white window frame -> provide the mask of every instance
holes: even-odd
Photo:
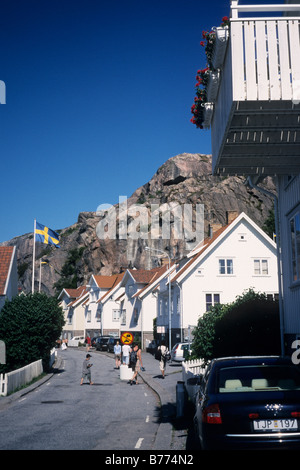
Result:
[[[234,269],[233,262],[233,258],[229,257],[224,257],[226,258],[219,258],[218,262],[219,270],[219,275],[222,276],[230,275],[230,276],[234,275]],[[222,262],[224,262],[224,266],[221,265]],[[224,269],[224,272],[221,271]],[[230,264],[231,262],[231,266]]]
[[[253,259],[254,267],[254,275],[257,276],[268,276],[269,274],[269,263],[267,258],[255,258]]]
[[[210,311],[211,307],[221,303],[220,298],[220,292],[206,292],[205,294],[205,298],[206,312]],[[208,301],[208,296],[211,296],[211,302]],[[217,299],[218,296],[218,301]]]

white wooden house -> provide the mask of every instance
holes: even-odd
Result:
[[[85,337],[85,310],[84,303],[88,296],[88,292],[85,286],[82,286],[75,289],[64,288],[59,295],[58,298],[59,301],[64,313],[65,325],[63,326],[62,337],[63,340],[69,340],[76,336],[80,336]]]
[[[123,326],[126,320],[125,317],[124,312],[121,307],[121,303],[120,298],[125,290],[121,285],[124,273],[116,275],[112,277],[114,278],[112,287],[99,298],[97,302],[97,311],[100,318],[100,335],[110,335],[120,337],[120,333]]]
[[[228,303],[234,301],[236,297],[250,288],[258,292],[263,292],[272,298],[278,297],[278,284],[276,246],[273,240],[250,219],[246,214],[242,213],[230,223],[216,231],[211,237],[205,239],[204,244],[191,252],[185,262],[178,263],[176,270],[172,273],[171,282],[172,287],[171,302],[172,345],[183,340],[188,334],[189,326],[196,326],[199,318],[216,303]],[[165,334],[165,338],[168,339],[168,279],[165,277],[166,285],[161,282],[158,297],[157,326],[162,327]]]
[[[103,305],[99,302],[104,295],[106,294],[118,283],[119,275],[92,275],[87,286],[88,292],[88,297],[84,303],[85,309],[85,331],[91,338],[95,336],[102,335],[104,334],[106,328],[103,322],[107,320],[102,314],[103,312]]]
[[[167,266],[162,266],[150,270],[130,269],[126,271],[121,284],[124,288],[124,292],[120,298],[124,322],[122,325],[122,331],[128,331],[141,339],[142,348],[146,348],[148,344],[153,338],[153,321],[157,314],[157,299],[155,291],[154,293],[155,288],[163,278],[167,271]]]
[[[299,276],[300,254],[299,214],[300,208],[300,32],[300,8],[299,1],[288,1],[281,5],[239,5],[238,1],[232,1],[231,6],[230,23],[226,40],[216,41],[214,55],[219,50],[223,50],[222,60],[218,63],[218,88],[211,103],[206,105],[210,112],[205,127],[211,127],[213,173],[221,175],[246,175],[251,185],[260,190],[258,183],[266,176],[272,175],[277,180],[278,199],[274,197],[277,239],[282,353],[288,353],[293,340],[300,336],[300,280]]]
[[[18,278],[17,269],[16,246],[0,246],[0,311],[2,308],[6,300],[11,300],[18,295]]]

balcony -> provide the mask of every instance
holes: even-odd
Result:
[[[211,128],[213,164],[213,173],[221,175],[263,175],[296,174],[300,173],[300,43],[299,39],[300,5],[289,4],[279,5],[238,5],[238,1],[233,1],[231,5],[230,25],[224,51],[224,59],[218,65],[218,90],[210,104],[211,112],[209,124]]]

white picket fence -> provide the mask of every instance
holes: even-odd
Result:
[[[0,396],[6,396],[19,388],[31,382],[35,378],[43,373],[42,359],[41,359],[14,371],[10,372],[6,374],[0,374]],[[50,367],[52,366],[56,358],[57,352],[54,347],[50,353]]]
[[[200,386],[195,383],[189,379],[195,379],[200,376],[204,374],[205,368],[204,362],[201,358],[196,360],[184,361],[182,364],[182,380],[184,383],[185,388],[189,397],[194,404],[195,397],[199,387]]]

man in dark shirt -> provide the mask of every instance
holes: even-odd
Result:
[[[82,376],[81,380],[80,385],[82,385],[85,378],[89,381],[90,385],[94,384],[93,383],[91,380],[91,373],[90,369],[92,365],[92,364],[89,363],[91,356],[92,355],[88,354],[87,353],[86,358],[83,363],[82,370]]]

